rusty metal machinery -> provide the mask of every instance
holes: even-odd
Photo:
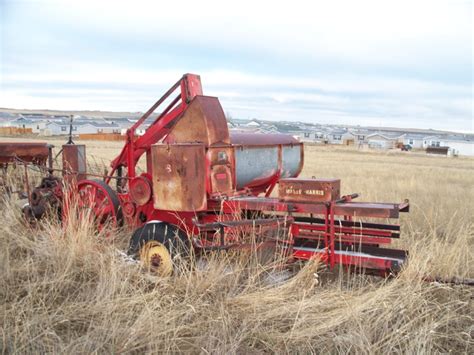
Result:
[[[40,191],[36,189],[31,193],[29,184],[27,164],[32,164],[46,171],[46,165],[48,162],[48,169],[52,169],[52,155],[51,157],[52,146],[46,143],[18,142],[10,142],[8,143],[0,143],[0,168],[2,171],[2,175],[0,178],[0,191],[4,192],[9,196],[15,192],[21,196],[25,195],[29,200],[29,205],[26,213],[31,216],[35,215],[40,216],[40,212],[47,203],[47,198],[41,199],[41,187],[39,187]],[[19,181],[9,181],[7,172],[10,166],[16,167],[19,165],[24,167],[24,175],[21,184],[24,188],[18,191],[16,186],[12,186]],[[32,203],[36,203],[36,213],[31,209]],[[42,181],[41,186],[52,185]]]
[[[409,202],[393,203],[375,203],[355,202],[357,194],[341,196],[341,183],[339,179],[298,179],[304,163],[303,144],[291,136],[280,134],[253,134],[229,132],[224,112],[217,98],[203,95],[199,75],[185,74],[128,130],[124,147],[111,164],[110,170],[100,181],[87,179],[91,176],[85,169],[85,148],[70,146],[63,151],[63,174],[74,184],[80,203],[92,210],[96,221],[101,226],[110,223],[135,229],[129,251],[146,259],[146,265],[169,271],[169,267],[160,267],[160,261],[169,260],[177,245],[177,239],[186,246],[181,251],[193,248],[198,252],[204,250],[242,248],[250,245],[243,234],[253,228],[262,232],[258,242],[261,247],[278,244],[285,250],[291,260],[319,258],[332,268],[339,264],[355,271],[371,272],[383,275],[398,271],[406,260],[407,252],[387,247],[395,239],[400,238],[399,214],[409,210]],[[146,160],[146,171],[138,174],[137,166],[142,155]],[[151,122],[144,134],[139,137],[136,132],[147,120]],[[63,184],[55,183],[51,188],[58,199],[62,198],[57,188]],[[151,116],[157,109],[162,113],[152,120]],[[283,235],[276,236],[278,230],[283,231]],[[48,194],[41,189],[41,196]]]

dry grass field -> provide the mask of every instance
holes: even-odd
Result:
[[[141,353],[145,352],[236,353],[362,353],[375,354],[398,353],[474,353],[474,308],[472,287],[422,281],[425,276],[474,278],[474,159],[434,157],[410,152],[366,152],[345,148],[308,146],[305,151],[305,167],[302,176],[341,177],[343,193],[359,192],[361,201],[400,202],[409,197],[412,211],[401,216],[402,236],[397,246],[410,250],[409,263],[398,277],[390,280],[340,273],[329,274],[316,262],[309,263],[287,281],[278,282],[279,264],[260,265],[252,255],[213,255],[201,266],[185,266],[171,278],[162,279],[150,276],[134,264],[127,263],[117,251],[128,243],[126,232],[107,242],[84,221],[70,220],[66,227],[45,220],[38,230],[26,227],[12,201],[1,204],[0,247],[0,353]],[[110,159],[119,153],[120,143],[86,142],[89,155]]]

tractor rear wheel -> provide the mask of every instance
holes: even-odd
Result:
[[[128,254],[138,258],[146,269],[164,277],[171,275],[173,271],[175,260],[178,256],[185,257],[189,256],[190,245],[188,236],[176,226],[165,222],[155,221],[151,221],[134,231],[129,244]]]

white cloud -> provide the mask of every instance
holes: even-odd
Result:
[[[196,73],[201,75],[201,79],[205,87],[230,89],[237,88],[251,88],[258,89],[265,88],[268,92],[275,88],[279,89],[318,90],[329,92],[342,92],[362,94],[376,93],[406,95],[429,95],[434,94],[457,95],[468,95],[472,86],[466,85],[447,84],[440,82],[415,79],[402,79],[386,77],[360,76],[309,77],[291,76],[278,76],[251,74],[239,71],[219,70],[209,70]],[[160,71],[140,71],[117,67],[90,64],[74,66],[74,71],[68,70],[61,71],[55,70],[38,72],[12,71],[3,76],[3,84],[26,83],[45,83],[70,84],[77,83],[102,84],[106,85],[117,84],[125,86],[129,84],[160,87],[169,86],[185,73],[185,69],[180,69]],[[233,91],[235,95],[238,91]]]
[[[338,58],[366,64],[377,63],[400,65],[407,63],[417,65],[429,64],[417,61],[417,53],[432,54],[432,61],[444,60],[469,53],[472,47],[472,4],[465,1],[374,1],[265,1],[243,0],[233,3],[207,0],[170,2],[144,1],[70,1],[58,0],[49,2],[46,13],[67,26],[92,29],[99,34],[109,34],[119,37],[152,41],[156,39],[176,41],[183,46],[193,43],[212,48],[232,48],[238,50],[262,51],[285,57]],[[451,51],[443,50],[446,45]]]
[[[84,1],[50,0],[46,1],[13,3],[12,10],[6,9],[3,48],[12,59],[2,64],[2,92],[0,106],[62,109],[145,110],[184,72],[194,70],[201,74],[205,93],[220,97],[226,111],[231,111],[235,116],[368,124],[398,123],[411,126],[472,130],[472,81],[463,73],[454,78],[452,73],[472,60],[472,3],[464,1],[294,1],[290,2],[244,0],[237,2],[210,1],[206,0],[170,2],[144,1]],[[141,59],[149,54],[168,56],[182,64],[156,62],[147,67],[140,67]],[[60,51],[75,36],[91,43],[90,50],[83,48],[65,54]],[[124,45],[109,53],[100,49],[100,44],[110,41]],[[265,73],[248,64],[248,57],[261,59]],[[221,51],[235,55],[235,62],[231,63],[218,59]],[[122,62],[121,57],[136,51],[129,63]],[[29,52],[33,48],[45,49],[43,53]],[[94,46],[97,37],[104,41]],[[197,64],[196,58],[209,65]],[[279,62],[279,67],[272,67],[273,62]],[[238,65],[240,58],[247,63]],[[45,54],[54,50],[54,56]],[[327,67],[318,67],[322,61]],[[63,31],[69,35],[58,36]]]

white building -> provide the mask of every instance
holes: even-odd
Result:
[[[448,154],[458,156],[456,155],[463,156],[474,156],[474,140],[469,140],[465,138],[456,136],[448,136],[442,138],[440,142],[441,146],[445,146],[449,147]]]
[[[46,120],[33,120],[22,117],[9,121],[3,122],[3,126],[9,127],[13,127],[31,129],[33,134],[34,133],[39,133],[45,128],[48,121]]]
[[[438,147],[442,146],[441,143],[441,138],[438,136],[427,136],[423,138],[423,148],[425,149],[428,147]]]
[[[366,139],[370,148],[389,149],[395,148],[396,144],[398,143],[401,138],[401,136],[397,134],[382,133],[376,132],[378,133],[374,133],[367,136]]]
[[[358,129],[354,130],[351,130],[350,132],[354,138],[353,137],[355,145],[360,145],[364,143],[366,143],[367,135],[368,137],[371,133],[372,132],[365,130]]]
[[[423,148],[434,147],[449,147],[448,154],[451,155],[470,156],[474,156],[474,136],[448,135],[445,136],[428,136],[423,138]]]
[[[334,130],[330,132],[329,132],[327,136],[328,143],[333,144],[341,144],[341,146],[344,142],[344,138],[348,139],[348,135],[352,136],[349,131],[343,130]]]
[[[421,135],[409,134],[405,134],[401,137],[401,141],[402,141],[404,145],[410,145],[412,148],[421,149],[423,148],[424,144],[425,137]]]
[[[260,127],[261,125],[256,119],[252,119],[249,123],[246,124],[247,127],[256,128]]]
[[[74,135],[81,134],[113,133],[121,133],[121,129],[119,125],[115,123],[111,123],[91,121],[73,121],[72,126],[72,132]],[[40,132],[44,135],[68,135],[70,128],[70,122],[48,122],[45,128]]]

